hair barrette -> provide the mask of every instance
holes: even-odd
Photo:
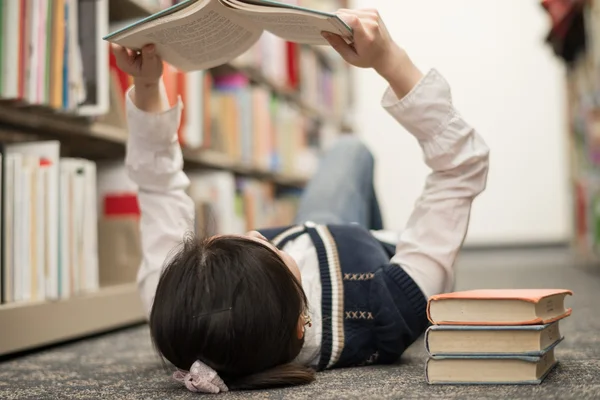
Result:
[[[213,393],[228,392],[228,387],[227,386],[215,370],[204,363],[198,360],[191,367],[189,371],[177,370],[173,375],[173,379],[185,385],[188,390],[192,392]]]

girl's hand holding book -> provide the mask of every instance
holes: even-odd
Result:
[[[341,9],[336,13],[353,31],[353,42],[350,46],[338,35],[323,31],[323,36],[330,44],[349,64],[362,68],[373,68],[385,79],[389,82],[396,95],[400,98],[407,94],[421,78],[422,74],[412,62],[404,50],[393,41],[378,11],[373,9],[359,10]]]
[[[125,48],[115,44],[111,44],[112,50],[115,55],[118,67],[124,72],[133,77],[136,86],[144,84],[157,84],[161,77],[163,72],[163,65],[162,61],[155,51],[155,46],[152,44],[145,45],[140,52]]]
[[[118,68],[133,77],[135,89],[132,99],[136,106],[141,109],[148,112],[158,112],[163,111],[164,107],[160,93],[160,81],[163,71],[163,62],[156,52],[154,44],[146,44],[140,52],[125,48],[119,45],[111,44],[112,50],[115,55]]]

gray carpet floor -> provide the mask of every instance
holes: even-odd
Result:
[[[397,365],[345,369],[320,373],[315,383],[302,387],[250,392],[241,392],[218,395],[219,399],[393,399],[413,398],[434,399],[600,399],[600,269],[576,267],[565,250],[489,251],[465,252],[457,264],[457,290],[476,288],[515,288],[558,287],[572,289],[575,294],[567,303],[574,311],[571,317],[561,322],[561,329],[566,339],[557,350],[558,366],[540,386],[428,386],[424,380],[424,364],[426,357],[422,341],[415,343],[405,354]],[[0,363],[0,399],[190,399],[205,395],[192,394],[171,381],[153,350],[146,326],[139,326],[126,330],[53,348]]]

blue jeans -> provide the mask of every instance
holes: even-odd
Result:
[[[316,172],[307,185],[301,198],[295,223],[299,224],[310,221],[320,224],[347,224],[356,223],[367,229],[379,230],[383,228],[382,218],[374,187],[373,177],[374,169],[374,158],[368,148],[357,138],[353,136],[343,136],[338,141],[323,157]]]

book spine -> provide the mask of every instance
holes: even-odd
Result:
[[[429,356],[431,356],[433,355],[430,350],[429,339],[430,334],[432,330],[432,329],[431,325],[425,332],[424,337],[424,343],[425,349]]]

